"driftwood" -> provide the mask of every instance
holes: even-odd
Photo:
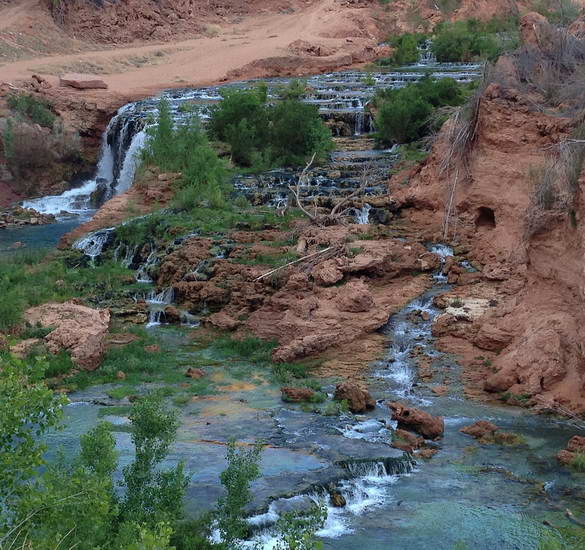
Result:
[[[343,209],[349,202],[364,193],[369,184],[372,170],[370,164],[366,165],[360,179],[360,186],[349,195],[343,198],[333,207],[329,213],[319,214],[315,198],[314,203],[314,211],[312,214],[303,204],[300,195],[302,186],[307,178],[315,159],[315,153],[300,174],[295,186],[289,185],[288,187],[293,195],[296,205],[309,219],[314,224],[323,226],[339,224],[346,215],[350,209]]]

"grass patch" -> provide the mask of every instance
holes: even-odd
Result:
[[[98,412],[98,417],[101,418],[107,416],[113,416],[126,417],[130,414],[132,410],[132,406],[128,405],[129,406],[112,406],[100,408]]]
[[[274,341],[268,341],[253,337],[249,337],[239,340],[228,336],[215,340],[212,344],[212,349],[225,357],[257,363],[266,363],[271,361],[271,355],[278,342]]]
[[[585,473],[585,454],[583,453],[575,453],[570,463],[571,468],[578,472]]]
[[[23,117],[27,118],[34,123],[47,128],[53,128],[57,116],[51,111],[49,102],[36,98],[35,96],[23,93],[8,95],[7,101],[9,108],[14,112]]]

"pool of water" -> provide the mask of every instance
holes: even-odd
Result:
[[[0,230],[0,255],[5,254],[9,254],[26,249],[37,249],[54,248],[58,243],[62,236],[79,226],[85,219],[79,218],[75,218],[70,220],[57,222],[52,224],[37,226],[28,226],[9,228]],[[24,247],[15,247],[15,243],[22,243]]]

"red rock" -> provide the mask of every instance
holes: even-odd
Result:
[[[375,303],[372,295],[366,284],[361,280],[359,281],[353,281],[341,287],[337,299],[337,304],[340,311],[355,313],[364,312],[368,312],[374,307]]]
[[[199,379],[204,377],[206,372],[201,369],[197,368],[189,367],[184,375],[192,379]]]
[[[49,303],[28,310],[25,314],[25,320],[34,325],[39,325],[43,327],[55,327],[44,339],[50,352],[57,353],[62,350],[70,351],[72,362],[86,370],[95,370],[99,366],[106,349],[106,340],[110,319],[110,314],[108,310],[96,310],[70,301],[63,303]]]
[[[160,347],[157,345],[150,345],[144,347],[144,350],[149,353],[156,353],[160,352]]]
[[[394,432],[391,446],[393,447],[410,453],[424,445],[424,439],[412,433],[402,429],[398,429]]]
[[[439,385],[432,388],[433,393],[440,396],[444,395],[449,392],[449,387],[445,385]]]
[[[314,268],[311,274],[315,282],[323,286],[330,286],[342,280],[344,275],[335,259],[331,259],[321,263]]]
[[[94,75],[77,73],[69,73],[60,77],[60,86],[65,87],[71,87],[82,90],[89,89],[107,89],[108,85],[100,78]]]
[[[397,420],[399,428],[412,430],[421,435],[427,439],[434,439],[442,436],[444,432],[444,421],[442,417],[435,417],[424,411],[411,407],[406,406],[397,402],[389,403],[389,407],[392,411],[392,419]]]
[[[562,450],[557,454],[557,458],[559,462],[565,465],[570,465],[573,461],[576,454],[585,455],[585,437],[581,436],[573,436],[569,441],[566,448]]]
[[[513,337],[511,333],[488,323],[484,323],[480,328],[473,341],[476,346],[481,349],[491,351],[498,352],[502,350],[511,342]]]
[[[361,413],[375,408],[376,403],[367,389],[357,382],[351,381],[346,381],[337,385],[335,390],[334,399],[340,401],[347,400],[350,411],[354,413]]]
[[[499,428],[491,422],[480,420],[469,426],[460,429],[460,432],[471,436],[477,439],[481,439],[487,436],[492,436]]]
[[[308,388],[282,387],[281,392],[283,401],[290,402],[306,402],[311,400],[315,394],[315,392]]]
[[[117,371],[116,375],[116,379],[121,380],[125,380],[126,378],[126,374],[122,371]]]
[[[430,448],[425,448],[419,450],[416,455],[421,458],[428,459],[432,458],[438,451],[438,449]]]

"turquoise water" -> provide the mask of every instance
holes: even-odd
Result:
[[[12,253],[16,250],[21,250],[24,248],[12,248],[14,243],[21,242],[29,249],[48,248],[52,248],[56,246],[62,236],[76,228],[86,220],[79,218],[74,219],[41,226],[28,226],[9,228],[0,230],[0,254],[8,254]]]

